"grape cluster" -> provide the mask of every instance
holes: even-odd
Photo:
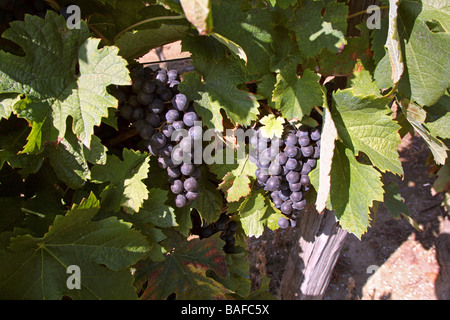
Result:
[[[233,220],[226,214],[222,213],[217,221],[213,223],[203,226],[200,231],[200,238],[208,238],[217,232],[220,232],[220,238],[226,242],[223,249],[225,253],[233,253],[235,244],[235,237],[237,229],[237,222]]]
[[[297,217],[306,206],[305,194],[310,188],[310,180],[308,175],[315,166],[320,153],[320,148],[321,134],[319,128],[310,128],[302,125],[299,129],[290,129],[285,136],[281,139],[276,138],[272,140],[263,138],[259,131],[252,138],[250,142],[256,149],[256,164],[258,168],[255,173],[259,185],[269,192],[273,203],[286,216],[279,219],[278,223],[281,228],[286,228],[290,226],[295,226]]]
[[[193,149],[195,140],[202,140],[202,127],[195,122],[200,120],[187,98],[184,94],[178,92],[177,87],[180,82],[178,72],[174,70],[159,69],[155,71],[148,67],[144,68],[139,66],[130,71],[132,82],[131,86],[122,87],[115,95],[119,102],[119,108],[121,117],[131,122],[145,141],[148,149],[151,154],[158,157],[158,163],[161,168],[167,171],[171,191],[175,194],[175,205],[182,208],[199,197],[198,187],[201,173],[198,165],[194,163]]]

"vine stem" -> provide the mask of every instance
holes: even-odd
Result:
[[[366,14],[367,12],[367,10],[363,10],[361,11],[360,11],[348,16],[347,19],[351,19],[360,15]],[[382,9],[380,10],[387,9],[389,8],[389,6],[382,6],[378,8]]]
[[[185,18],[185,15],[179,15],[177,16],[163,16],[146,19],[130,26],[119,32],[114,38],[114,42],[122,35],[128,31],[132,29],[142,25],[148,23],[161,20],[172,20],[181,19]]]
[[[323,117],[323,113],[321,109],[320,111],[320,108],[318,106],[314,105],[314,109]]]

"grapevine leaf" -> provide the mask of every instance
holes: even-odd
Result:
[[[201,178],[199,182],[199,196],[193,203],[192,201],[191,207],[197,209],[201,216],[205,221],[207,223],[211,223],[218,220],[222,209],[223,203],[222,195],[220,193],[217,189],[216,185],[208,179],[209,173],[205,168],[202,172]]]
[[[75,135],[71,131],[67,131],[65,138],[56,145],[49,145],[46,150],[49,160],[59,179],[60,179],[72,189],[77,189],[83,186],[87,180],[91,178],[90,170],[88,163],[97,164],[104,164],[106,161],[106,148],[101,144],[100,140],[97,136],[93,136],[91,142],[91,149],[85,148],[87,147],[77,140]]]
[[[260,74],[266,74],[269,70],[269,62],[272,54],[271,45],[272,37],[269,23],[271,14],[269,10],[261,9],[251,9],[244,12],[241,9],[241,1],[231,0],[217,0],[211,2],[214,25],[213,31],[217,34],[237,45],[243,49],[248,59],[247,64],[248,69],[251,73]]]
[[[146,257],[148,248],[145,238],[137,231],[130,229],[131,224],[120,221],[113,217],[98,221],[91,220],[98,211],[99,203],[93,194],[79,205],[75,205],[65,216],[57,216],[48,232],[41,238],[36,238],[29,235],[21,235],[11,238],[9,247],[0,251],[0,267],[2,271],[0,275],[0,296],[4,299],[60,299],[64,296],[68,296],[74,299],[137,299],[133,284],[133,278],[127,267]],[[73,290],[69,289],[66,282],[69,276],[66,269],[72,265],[78,266],[80,270],[80,290]]]
[[[294,36],[289,33],[289,30],[281,26],[277,26],[274,30],[273,35],[273,39],[272,48],[274,52],[271,57],[270,66],[272,71],[277,72],[281,69],[286,65],[293,64],[291,65],[301,64],[302,61],[300,51],[297,44],[294,40]]]
[[[234,42],[219,34],[212,31],[211,36],[213,37],[218,41],[223,44],[232,52],[241,59],[247,64],[248,60],[247,56],[243,48]]]
[[[425,125],[433,136],[442,138],[443,139],[450,139],[450,96],[444,95],[438,102],[438,103],[429,108],[425,108],[427,112],[430,117],[425,124]]]
[[[273,94],[273,99],[276,103],[276,107],[281,111],[283,116],[288,120],[295,119],[302,119],[303,115],[308,115],[311,111],[314,105],[321,105],[323,101],[322,91],[319,82],[320,77],[311,70],[306,70],[301,78],[298,77],[293,66],[289,65],[282,69],[277,75],[277,82]]]
[[[281,214],[279,210],[272,206],[270,201],[260,192],[253,192],[244,201],[239,209],[240,220],[246,235],[250,237],[258,237],[262,235],[264,231],[264,225],[270,224],[271,228],[275,228],[274,227],[273,221],[277,221]]]
[[[144,300],[158,300],[165,299],[174,292],[177,299],[184,300],[188,299],[193,300],[226,299],[226,294],[231,292],[218,282],[206,275],[207,271],[211,270],[221,277],[225,277],[228,273],[225,259],[225,255],[222,249],[223,245],[223,241],[219,239],[218,235],[203,240],[195,239],[187,241],[178,234],[172,232],[169,238],[163,242],[168,252],[164,261],[157,263],[152,263],[148,261],[139,264],[137,267],[147,273],[148,277],[148,285],[141,298]]]
[[[322,1],[304,1],[299,9],[296,13],[295,25],[293,27],[296,33],[296,38],[301,52],[304,58],[312,57],[321,52],[324,48],[333,53],[338,53],[347,43],[345,37],[347,30],[347,18],[348,8],[345,4],[332,1]],[[325,12],[322,16],[323,10]]]
[[[123,149],[123,161],[114,155],[108,155],[106,164],[94,166],[91,170],[91,178],[93,182],[98,183],[110,182],[101,193],[102,201],[102,205],[104,209],[116,212],[122,207],[129,213],[138,212],[142,205],[144,200],[148,199],[148,191],[146,185],[141,181],[147,178],[149,167],[149,156],[131,150]]]
[[[396,174],[403,175],[403,170],[398,154],[397,147],[400,143],[400,137],[398,133],[400,127],[388,114],[391,110],[386,106],[391,99],[388,97],[362,96],[356,95],[354,90],[351,88],[344,90],[339,90],[333,95],[336,107],[333,110],[332,115],[339,135],[347,147],[351,148],[356,154],[359,150],[365,153],[376,167],[383,171],[390,171]]]
[[[328,108],[324,108],[324,118],[323,128],[321,136],[320,155],[319,177],[317,193],[316,203],[315,203],[317,211],[320,213],[325,209],[327,201],[328,200],[331,186],[330,181],[330,173],[332,166],[332,161],[334,153],[335,141],[337,140],[338,136],[336,128]]]
[[[174,209],[169,206],[164,204],[167,199],[168,195],[168,191],[160,189],[154,188],[149,190],[149,199],[144,202],[142,207],[137,214],[133,215],[134,219],[134,224],[138,224],[144,227],[145,224],[149,222],[156,226],[161,227],[168,227],[177,226],[177,225],[174,213]],[[144,233],[145,232],[145,228],[142,228]]]
[[[425,128],[423,124],[426,119],[426,114],[425,110],[418,105],[414,103],[409,101],[406,98],[401,100],[400,105],[403,113],[408,121],[424,140],[426,142],[432,153],[435,161],[439,164],[444,164],[447,158],[447,151],[449,150],[445,144],[439,139],[434,136]]]
[[[330,203],[342,228],[360,238],[362,234],[366,232],[370,222],[369,209],[372,205],[373,201],[383,201],[383,191],[381,180],[381,174],[372,166],[359,163],[354,156],[351,150],[347,149],[341,142],[337,141],[330,174],[331,178]]]
[[[215,162],[209,166],[211,172],[215,174],[222,182],[219,186],[219,190],[224,191],[227,202],[232,202],[239,201],[241,198],[249,195],[251,191],[251,182],[250,177],[254,177],[257,166],[250,160],[248,155],[244,157],[245,146],[240,146],[236,149],[232,149],[228,147],[227,148],[216,151],[216,157],[219,161]],[[232,161],[230,164],[227,160],[228,154],[232,155]]]
[[[259,104],[254,96],[248,92],[238,89],[237,85],[241,83],[245,83],[247,79],[245,69],[239,59],[232,56],[212,64],[210,61],[193,53],[193,64],[196,70],[203,76],[203,80],[198,74],[192,73],[184,75],[184,80],[179,86],[180,91],[184,93],[192,100],[194,100],[194,108],[202,119],[207,127],[219,131],[223,131],[222,117],[220,111],[222,108],[230,120],[241,125],[246,126],[250,125],[252,121],[257,119]]]
[[[450,29],[450,11],[447,1],[420,0],[413,0],[409,1],[401,1],[398,10],[398,18],[399,32],[404,48],[404,58],[407,63],[405,74],[402,78],[399,84],[399,91],[403,96],[408,97],[420,105],[425,105],[429,106],[434,105],[450,86],[450,80],[448,76],[450,72],[450,59],[449,55],[450,35],[448,30]],[[435,22],[442,26],[442,31],[437,32],[429,26],[429,22]]]
[[[400,219],[403,215],[409,223],[419,231],[421,230],[417,222],[410,216],[410,212],[408,207],[405,203],[403,198],[400,193],[397,183],[391,182],[393,183],[385,184],[383,187],[385,191],[383,204],[390,215],[395,219]]]
[[[187,19],[196,27],[200,35],[206,35],[210,33],[213,25],[211,9],[211,4],[209,0],[179,0]]]
[[[19,101],[20,99],[20,94],[14,93],[7,93],[5,94],[0,94],[0,118],[4,118],[8,119],[13,111],[15,103]]]
[[[29,101],[28,104],[15,105],[14,113],[30,122],[32,130],[28,138],[28,142],[23,151],[28,153],[39,152],[47,142],[55,142],[66,133],[66,118],[73,117],[72,130],[88,149],[89,148],[94,126],[101,124],[101,118],[108,116],[108,108],[117,108],[117,100],[105,91],[109,84],[128,85],[130,80],[125,60],[117,56],[117,47],[105,47],[97,50],[100,39],[89,39],[89,30],[85,23],[81,21],[81,28],[69,30],[63,17],[48,10],[45,20],[36,16],[27,15],[24,22],[15,22],[2,36],[22,46],[26,56],[17,56],[4,52],[0,52],[0,92],[19,93],[24,94]],[[79,74],[76,73],[79,66]]]
[[[260,124],[264,125],[259,130],[261,133],[262,137],[266,138],[271,139],[274,137],[282,138],[283,130],[284,119],[280,117],[276,117],[272,114],[270,115],[265,116],[260,120]]]
[[[146,29],[127,32],[118,38],[115,43],[120,50],[118,54],[129,60],[138,58],[148,53],[151,49],[159,47],[166,44],[174,42],[181,39],[187,31],[188,27],[184,25],[168,24],[164,24],[154,29]]]

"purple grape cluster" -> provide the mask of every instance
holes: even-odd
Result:
[[[220,237],[225,243],[223,248],[225,253],[233,253],[236,239],[235,238],[237,227],[238,226],[236,221],[230,219],[229,215],[222,213],[217,221],[213,222],[213,223],[202,226],[200,232],[200,238],[207,238],[211,237],[214,233],[220,232]]]
[[[321,131],[317,128],[310,128],[302,125],[299,129],[290,129],[282,139],[267,139],[262,137],[259,131],[251,138],[250,142],[256,149],[256,164],[258,168],[255,172],[258,184],[266,191],[270,192],[271,199],[274,204],[285,216],[279,219],[278,224],[283,229],[296,224],[296,220],[301,212],[306,206],[305,194],[310,188],[310,180],[308,175],[315,166],[320,154]]]
[[[151,154],[158,157],[158,163],[161,168],[167,171],[171,191],[175,194],[175,206],[180,207],[186,206],[192,201],[197,200],[199,193],[200,167],[193,162],[193,152],[194,140],[202,139],[202,129],[200,125],[196,125],[196,121],[201,121],[185,95],[178,92],[177,87],[180,82],[178,72],[174,70],[159,69],[155,71],[148,67],[144,68],[139,66],[134,68],[130,71],[132,82],[131,86],[121,88],[116,94],[119,101],[120,116],[131,122],[145,141],[148,149]],[[181,132],[187,132],[183,136]]]

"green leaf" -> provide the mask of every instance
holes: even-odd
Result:
[[[382,97],[378,98],[372,95],[366,96],[360,96],[356,94],[353,88],[343,90],[339,90],[333,95],[336,106],[333,110],[332,115],[339,135],[347,147],[354,151],[355,155],[360,151],[364,152],[370,159],[374,165],[383,172],[390,171],[396,174],[402,175],[403,171],[401,163],[399,159],[397,148],[401,141],[398,132],[400,127],[392,118],[389,114],[391,111],[387,105],[390,101],[390,97]]]
[[[411,0],[409,1],[401,1],[398,10],[398,23],[400,36],[404,49],[404,59],[407,63],[404,76],[399,83],[399,91],[402,95],[419,104],[430,106],[435,104],[450,86],[450,80],[448,76],[450,72],[450,53],[448,49],[450,45],[450,35],[448,30],[450,29],[450,10],[448,5],[448,1],[420,0]],[[440,24],[445,32],[437,32],[429,26],[430,21]]]
[[[418,105],[412,102],[408,101],[408,99],[402,99],[400,102],[401,109],[407,120],[420,135],[424,139],[433,155],[435,161],[439,164],[445,164],[447,157],[447,151],[449,150],[445,144],[439,139],[432,135],[423,125],[426,119],[427,115],[425,110]]]
[[[180,91],[184,93],[192,100],[194,100],[194,107],[206,127],[219,131],[223,130],[221,111],[222,108],[230,120],[235,123],[245,126],[250,125],[253,120],[257,118],[259,105],[255,97],[248,92],[238,89],[236,85],[247,82],[247,72],[239,59],[233,56],[221,60],[213,63],[209,60],[197,55],[193,55],[193,64],[197,72],[200,73],[203,77],[195,73],[189,73],[184,75],[184,80],[179,86]]]
[[[369,209],[372,205],[374,201],[383,201],[383,195],[384,191],[382,187],[381,174],[372,166],[359,163],[354,156],[351,150],[346,148],[341,142],[337,141],[330,174],[331,178],[330,203],[331,207],[340,223],[341,227],[359,238],[366,232],[370,224],[370,213]]]
[[[217,185],[211,182],[209,178],[210,174],[205,167],[202,171],[201,178],[199,184],[199,196],[193,203],[192,201],[191,207],[197,209],[205,223],[211,223],[217,221],[222,211],[223,203],[223,199],[221,194],[217,189]]]
[[[188,29],[186,25],[167,24],[163,24],[158,27],[126,32],[117,39],[115,43],[120,50],[118,54],[129,60],[138,58],[149,52],[150,50],[175,41],[182,39],[185,35]]]
[[[20,99],[20,94],[16,93],[7,93],[5,94],[0,94],[0,118],[4,118],[8,119],[13,111],[15,103],[19,101]]]
[[[49,145],[46,150],[49,160],[59,179],[60,179],[68,186],[73,189],[77,189],[83,186],[87,180],[91,179],[91,174],[88,163],[97,164],[105,164],[106,160],[106,147],[102,145],[100,140],[97,136],[93,136],[91,143],[91,149],[89,149],[79,141],[71,131],[67,131],[65,138],[56,145]]]
[[[63,137],[66,131],[66,118],[73,117],[72,130],[88,149],[89,148],[94,126],[99,125],[102,117],[108,116],[108,108],[117,108],[117,100],[105,91],[109,84],[128,85],[130,80],[126,66],[126,61],[117,55],[118,48],[112,47],[97,48],[101,39],[90,39],[88,27],[82,21],[80,29],[69,30],[63,17],[48,10],[45,20],[35,16],[26,16],[25,21],[13,23],[3,36],[21,46],[26,56],[17,56],[4,52],[0,52],[0,92],[17,93],[24,94],[29,101],[27,104],[15,105],[15,113],[20,117],[28,120],[32,129],[23,152],[36,153],[42,150],[45,143],[54,142]],[[79,65],[79,74],[76,72]]]
[[[264,231],[264,225],[270,224],[271,229],[275,229],[274,223],[281,215],[280,211],[273,206],[270,200],[265,197],[261,192],[253,192],[244,201],[239,209],[239,214],[241,223],[246,235],[250,237],[258,237],[262,235]]]
[[[172,232],[166,241],[164,241],[164,245],[168,250],[165,261],[158,263],[152,263],[148,261],[137,266],[146,273],[148,278],[148,284],[146,289],[141,298],[144,300],[160,300],[165,299],[174,292],[178,300],[197,300],[226,299],[226,294],[231,292],[222,285],[213,279],[207,276],[207,271],[211,270],[221,277],[227,276],[227,265],[225,259],[225,255],[222,249],[223,245],[223,241],[219,239],[218,235],[203,240],[195,239],[187,241],[178,234]]]
[[[247,66],[250,73],[261,74],[266,74],[269,70],[269,62],[272,55],[271,44],[272,39],[270,22],[271,16],[271,12],[266,9],[249,9],[244,12],[240,10],[242,1],[234,0],[217,0],[211,2],[214,25],[213,32],[236,44],[244,50],[248,60]]]
[[[416,230],[421,231],[421,230],[417,222],[412,219],[408,206],[405,203],[403,198],[400,193],[397,183],[391,182],[393,183],[385,184],[383,187],[385,191],[384,197],[383,204],[390,215],[395,219],[399,220],[402,216],[406,218],[407,221],[411,223],[412,226],[416,228]]]
[[[275,117],[275,115],[271,114],[266,116],[265,116],[260,120],[260,124],[264,125],[258,130],[261,132],[262,137],[266,138],[271,139],[274,137],[282,138],[283,130],[284,119],[279,117]]]
[[[29,235],[20,235],[11,239],[9,247],[0,251],[0,268],[2,272],[0,276],[0,296],[4,299],[60,299],[64,296],[68,296],[74,299],[137,299],[133,284],[133,278],[128,267],[146,256],[149,251],[144,237],[137,231],[130,229],[131,224],[120,221],[113,217],[95,222],[91,220],[98,211],[99,204],[95,197],[92,195],[78,206],[74,206],[65,216],[57,216],[48,232],[41,238],[35,238]],[[80,267],[81,285],[80,290],[68,289],[66,282],[70,276],[67,272],[67,268],[72,265]]]
[[[151,223],[156,226],[161,227],[173,227],[178,225],[175,218],[174,209],[167,205],[165,203],[168,197],[168,191],[160,189],[154,188],[149,190],[149,194],[148,199],[144,202],[142,207],[137,214],[133,215],[134,219],[134,223],[143,226],[147,223]],[[146,228],[142,228],[144,233]]]
[[[311,70],[305,70],[301,78],[297,77],[296,70],[291,64],[280,71],[277,75],[277,82],[273,94],[273,100],[276,104],[276,108],[279,109],[284,117],[289,120],[294,119],[302,119],[304,115],[308,115],[311,111],[314,105],[320,106],[323,101],[323,95],[319,81],[320,77]]]
[[[199,35],[206,35],[210,33],[212,29],[213,25],[211,9],[211,4],[209,0],[179,0],[187,19],[195,26],[199,33]]]
[[[348,7],[343,3],[338,3],[335,1],[303,1],[300,7],[296,12],[296,19],[292,28],[296,33],[296,38],[302,55],[305,58],[313,57],[319,53],[324,49],[326,49],[333,53],[337,53],[343,48],[346,43],[345,35],[347,31],[347,21]],[[323,11],[325,12],[322,16]]]
[[[425,108],[428,114],[430,119],[427,118],[425,125],[432,135],[444,139],[450,139],[450,96],[444,95],[438,102],[438,103],[429,108]]]
[[[104,209],[116,212],[122,207],[129,213],[138,212],[142,205],[144,200],[148,199],[148,191],[146,185],[141,181],[147,178],[149,167],[149,156],[131,150],[123,149],[123,161],[114,155],[108,155],[106,164],[94,166],[91,170],[91,178],[93,182],[98,183],[110,182],[101,193],[102,205]]]

